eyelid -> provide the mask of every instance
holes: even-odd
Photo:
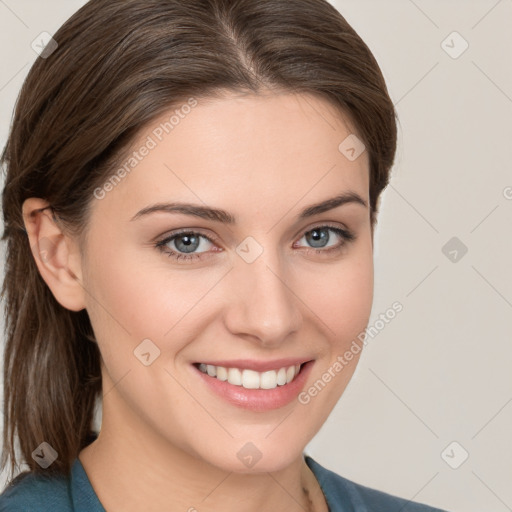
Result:
[[[219,240],[219,236],[204,233],[201,228],[197,228],[191,227],[193,228],[183,228],[172,231],[159,237],[158,236],[158,240],[165,240],[169,238],[175,237],[181,234],[195,234],[200,235],[204,237],[213,242],[214,241]]]
[[[294,238],[301,237],[305,234],[313,230],[321,228],[325,228],[338,229],[349,233],[353,232],[346,225],[338,221],[336,222],[324,221],[312,222],[309,226],[308,226],[298,231]]]

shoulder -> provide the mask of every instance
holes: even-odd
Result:
[[[64,476],[37,475],[31,472],[24,472],[15,477],[0,495],[0,512],[65,512],[73,510],[69,486],[69,479]]]
[[[444,510],[396,496],[357,483],[347,479],[325,468],[309,456],[306,456],[306,462],[317,478],[329,504],[332,511],[341,510],[345,510],[348,505],[355,510],[363,512],[395,512],[399,510],[402,512],[446,512]]]

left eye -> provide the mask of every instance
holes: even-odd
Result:
[[[192,231],[183,231],[172,235],[154,244],[160,251],[177,260],[188,260],[197,259],[202,257],[203,252],[208,252],[207,250],[194,253],[200,248],[204,248],[205,243],[215,244],[210,238],[200,233]],[[347,230],[334,226],[319,226],[307,231],[300,240],[304,239],[313,246],[307,249],[317,253],[329,253],[332,251],[340,250],[345,244],[355,239],[355,235]],[[330,231],[334,233],[342,240],[337,245],[331,246],[327,245],[331,239]],[[167,246],[172,243],[174,250]],[[206,241],[203,244],[202,240]]]
[[[158,243],[157,246],[158,247],[165,252],[167,252],[169,256],[174,256],[178,259],[181,258],[188,259],[200,257],[194,253],[197,249],[202,248],[209,243],[214,243],[206,236],[192,231],[190,232],[184,232],[173,235]],[[172,250],[165,250],[165,246],[172,243],[173,247],[179,252],[177,253]],[[203,253],[207,251],[199,251]]]
[[[313,245],[313,249],[328,247],[326,244],[330,241],[331,237],[329,234],[329,231],[333,232],[342,239],[342,242],[335,247],[337,248],[349,241],[351,241],[354,237],[351,233],[344,229],[332,226],[320,226],[306,232],[303,237],[309,242],[307,243],[319,244],[317,245]]]

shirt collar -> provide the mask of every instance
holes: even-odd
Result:
[[[106,512],[95,492],[83,467],[78,457],[77,457],[72,465],[71,472],[71,495],[74,512]]]
[[[323,492],[330,512],[369,512],[360,495],[352,482],[327,469],[322,466],[308,455],[303,455],[308,466],[314,474]]]

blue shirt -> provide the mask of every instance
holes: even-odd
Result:
[[[69,478],[64,476],[37,475],[29,472],[18,475],[6,488],[0,496],[0,512],[106,512],[97,496],[79,459],[77,457],[73,462]],[[315,476],[325,496],[330,512],[447,512],[440,509],[409,501],[353,482],[323,467],[309,456],[305,455],[305,461]]]

